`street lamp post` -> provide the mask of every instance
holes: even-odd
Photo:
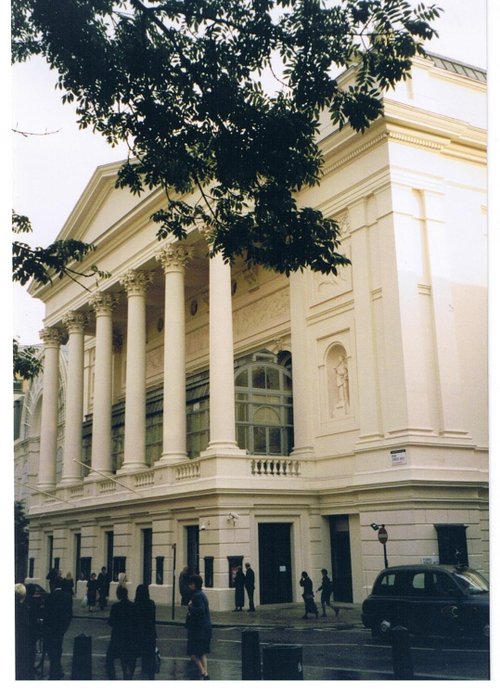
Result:
[[[373,530],[378,532],[378,538],[379,542],[383,545],[384,563],[384,567],[388,569],[388,561],[387,554],[386,545],[388,538],[388,534],[386,529],[385,524],[379,524],[373,523],[370,525]]]

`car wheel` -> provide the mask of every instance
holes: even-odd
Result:
[[[376,623],[372,630],[372,636],[382,638],[388,638],[390,629],[391,630],[392,626],[391,622],[385,618],[379,618]]]

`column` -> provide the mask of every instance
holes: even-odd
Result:
[[[308,336],[306,320],[307,313],[306,306],[308,296],[306,283],[307,279],[306,273],[297,272],[290,274],[290,307],[293,391],[294,443],[293,457],[305,457],[314,455],[312,419],[313,410],[311,388],[314,382],[311,372],[311,363],[307,344]]]
[[[96,338],[94,384],[93,410],[92,449],[92,459],[91,466],[94,471],[109,474],[113,473],[111,456],[112,434],[111,428],[112,406],[112,339],[112,311],[116,304],[116,300],[111,294],[98,291],[90,299],[90,305],[95,312],[96,320]],[[91,476],[99,477],[91,471]]]
[[[59,351],[61,340],[61,334],[59,328],[48,328],[40,331],[40,337],[44,343],[43,376],[43,395],[41,421],[40,448],[38,486],[39,490],[49,490],[54,488],[56,483],[57,430],[58,412],[59,368]]]
[[[75,311],[70,311],[63,319],[63,323],[68,332],[68,369],[66,395],[65,430],[62,483],[70,485],[80,483],[82,479],[81,465],[75,460],[81,460],[82,438],[83,404],[84,345],[84,329],[86,322],[85,314]]]
[[[209,272],[210,294],[209,318],[210,384],[210,438],[208,450],[238,450],[236,442],[235,414],[234,364],[231,286],[231,271],[229,263],[225,263],[222,255],[220,253],[209,259]]]
[[[146,289],[152,282],[153,274],[149,272],[131,270],[124,275],[120,281],[127,293],[128,302],[127,335],[126,388],[125,415],[124,460],[121,471],[125,472],[136,471],[146,468],[146,293]]]
[[[192,248],[169,244],[156,256],[165,273],[165,316],[164,357],[163,444],[162,461],[179,461],[187,458],[186,445],[186,397],[185,360],[185,318],[184,279],[185,267],[192,254]]]

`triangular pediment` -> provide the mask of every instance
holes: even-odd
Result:
[[[57,240],[73,239],[82,241],[86,243],[97,243],[105,235],[107,231],[143,203],[145,198],[151,195],[147,190],[140,196],[132,194],[130,189],[114,188],[118,171],[123,164],[123,160],[98,166],[68,218],[58,236]]]

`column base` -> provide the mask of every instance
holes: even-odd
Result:
[[[62,478],[60,481],[59,486],[64,487],[69,487],[73,486],[82,485],[83,483],[83,478],[81,477],[68,477],[66,478]]]
[[[303,447],[299,447],[295,449],[295,448],[291,451],[290,457],[294,457],[298,459],[304,459],[316,456],[313,446],[305,446]]]
[[[129,462],[124,462],[118,471],[116,472],[118,475],[123,474],[135,473],[144,471],[149,469],[148,463],[141,461],[131,461]]]
[[[239,448],[236,442],[224,441],[214,441],[209,444],[206,450],[205,450],[200,453],[200,457],[207,456],[213,456],[218,454],[225,455],[247,456],[247,451]]]
[[[178,453],[163,453],[160,458],[155,464],[157,465],[168,464],[175,464],[190,461],[189,457],[188,457],[186,452],[180,452]]]

